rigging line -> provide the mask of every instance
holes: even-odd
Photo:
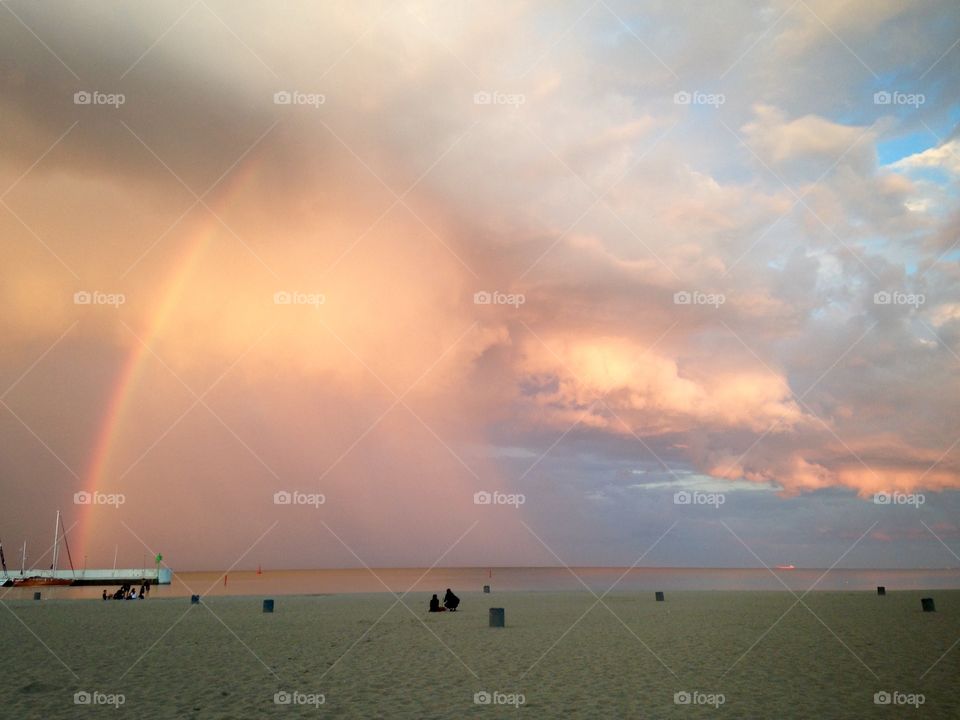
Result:
[[[60,523],[60,527],[64,530],[63,539],[68,555],[68,561],[69,561],[71,570],[74,576],[76,576],[76,572],[72,561],[72,557],[70,552],[68,540],[67,540],[65,527],[63,525],[62,518],[58,518]]]

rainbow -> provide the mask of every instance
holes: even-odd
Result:
[[[159,294],[162,299],[147,323],[145,332],[138,332],[139,339],[131,337],[131,346],[111,391],[96,433],[91,457],[84,474],[86,491],[93,492],[100,490],[107,482],[113,455],[128,411],[142,375],[143,369],[157,338],[161,336],[181,303],[185,286],[222,227],[219,221],[201,206],[199,211],[208,213],[209,217],[187,236],[184,246]],[[235,172],[234,179],[226,189],[218,194],[218,201],[212,206],[218,215],[223,206],[254,180],[260,165],[255,157],[247,158]],[[80,505],[80,522],[78,526],[78,543],[81,556],[94,533],[96,513]]]

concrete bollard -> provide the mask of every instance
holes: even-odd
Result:
[[[199,604],[200,600],[200,596],[195,594],[194,594],[192,595],[191,596],[191,604]]]
[[[921,603],[923,612],[935,612],[935,604],[933,598],[921,598]]]
[[[33,595],[33,597],[34,601],[38,601],[41,600],[41,592],[37,591],[35,591]]]
[[[274,599],[264,599],[262,606],[262,613],[274,613]]]
[[[656,591],[655,594],[656,601],[664,601],[664,593],[661,591]]]
[[[877,595],[880,596],[885,596],[886,592],[886,590],[885,586],[877,586]]]
[[[489,627],[505,627],[505,612],[504,608],[489,608]]]
[[[484,585],[483,587],[483,591],[485,594],[489,594],[490,592],[490,586],[488,585]]]

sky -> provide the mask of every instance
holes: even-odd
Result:
[[[28,563],[47,567],[55,513],[61,509],[75,566],[139,566],[159,552],[173,569],[571,565],[954,567],[960,562],[960,264],[960,11],[955,3],[882,0],[751,2],[304,2],[34,3],[14,0],[0,4],[0,534],[10,567],[26,540]]]

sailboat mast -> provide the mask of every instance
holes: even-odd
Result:
[[[23,576],[25,570],[26,554],[26,540],[24,540],[22,553],[21,570],[21,576]]]
[[[58,552],[58,545],[60,521],[60,510],[57,511],[54,537],[53,552],[53,559],[52,568],[54,574],[57,570]]]

